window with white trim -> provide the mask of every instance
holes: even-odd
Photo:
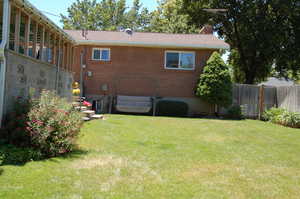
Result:
[[[110,61],[110,49],[108,48],[93,48],[92,58],[93,60],[104,61]]]
[[[165,68],[168,69],[173,69],[190,70],[194,70],[195,68],[195,52],[181,51],[166,51],[165,54]]]

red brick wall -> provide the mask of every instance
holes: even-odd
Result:
[[[85,93],[89,95],[101,95],[105,94],[101,90],[101,85],[106,84],[108,85],[109,89],[107,94],[118,95],[156,96],[169,97],[194,97],[195,88],[200,74],[207,60],[213,51],[209,50],[190,50],[184,49],[184,51],[192,51],[196,52],[196,69],[191,71],[164,69],[165,51],[168,50],[175,50],[173,49],[150,48],[136,47],[97,46],[79,46],[75,48],[75,61],[74,65],[75,75],[75,80],[79,81],[80,77],[80,54],[82,51],[86,51],[86,57],[83,59],[87,67],[84,70],[85,72],[90,71],[94,74],[90,77],[84,76],[85,88],[86,88]],[[111,61],[107,62],[101,61],[92,61],[92,48],[110,48],[111,52]]]

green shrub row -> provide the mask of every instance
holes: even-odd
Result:
[[[291,112],[281,108],[272,108],[264,112],[263,116],[263,120],[278,124],[289,127],[296,128],[300,128],[300,115],[299,113]]]
[[[181,101],[163,100],[162,100],[157,103],[156,111],[156,115],[161,116],[171,116],[180,117],[184,117],[188,115],[188,110],[189,108],[187,103]]]
[[[227,112],[224,117],[228,119],[231,119],[240,120],[244,118],[244,115],[243,117],[241,106],[235,105],[230,106],[227,110]]]

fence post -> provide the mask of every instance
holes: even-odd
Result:
[[[264,110],[264,85],[261,85],[259,91],[259,119],[261,120]]]

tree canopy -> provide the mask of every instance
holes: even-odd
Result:
[[[159,3],[158,8],[151,13],[151,17],[149,25],[149,27],[145,30],[153,32],[175,33],[198,33],[200,29],[197,26],[188,24],[190,20],[188,15],[186,13],[182,13],[181,9],[183,5],[183,1],[181,0],[161,0],[157,2]]]
[[[84,29],[91,30],[117,30],[123,28],[130,28],[135,31],[148,32],[180,33],[197,33],[200,28],[193,25],[189,25],[189,17],[186,13],[182,13],[181,10],[183,4],[183,0],[158,0],[158,5],[157,9],[151,12],[146,8],[143,7],[139,0],[134,0],[133,4],[130,8],[126,7],[126,0],[103,0],[99,1],[93,0],[76,0],[68,9],[68,16],[61,15],[61,20],[64,25],[64,29],[71,29],[80,30]]]
[[[61,15],[61,20],[64,25],[64,29],[71,29],[80,30],[84,29],[89,30],[112,30],[110,31],[118,30],[122,28],[130,28],[136,31],[143,30],[149,23],[150,18],[150,14],[147,8],[143,8],[139,0],[134,0],[133,4],[131,8],[126,8],[126,0],[102,0],[99,2],[95,0],[76,0],[68,9],[68,16]]]
[[[262,81],[270,75],[273,70],[277,71],[280,76],[287,77],[291,74],[296,75],[300,70],[300,30],[300,12],[299,8],[300,4],[298,0],[246,0],[242,1],[238,0],[184,0],[183,12],[189,14],[191,21],[189,23],[200,26],[205,23],[209,23],[214,26],[216,32],[230,44],[232,51],[231,61],[234,65],[235,75],[240,82],[250,84]]]

